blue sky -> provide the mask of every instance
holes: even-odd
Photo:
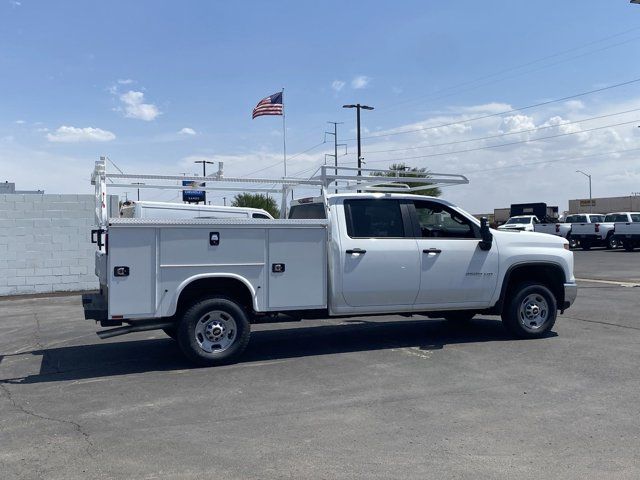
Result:
[[[196,159],[224,160],[227,175],[243,175],[278,163],[282,154],[281,117],[251,118],[251,110],[261,98],[285,87],[288,152],[292,155],[322,142],[327,120],[344,121],[340,137],[350,140],[354,135],[354,114],[341,108],[344,103],[362,102],[377,107],[363,116],[366,137],[460,121],[457,125],[413,134],[364,139],[364,153],[371,166],[383,166],[397,158],[419,155],[426,150],[398,150],[509,133],[505,139],[464,143],[462,149],[506,141],[523,140],[520,145],[476,152],[448,154],[461,146],[427,150],[445,155],[406,161],[438,172],[470,173],[471,186],[451,189],[449,198],[470,210],[488,210],[517,201],[550,201],[566,209],[566,199],[585,195],[584,180],[575,174],[576,167],[594,170],[594,195],[624,195],[640,190],[640,171],[633,155],[605,155],[588,161],[526,166],[544,158],[570,158],[640,147],[637,129],[631,124],[589,132],[572,131],[640,119],[640,112],[577,124],[577,120],[640,108],[640,83],[485,121],[467,121],[472,117],[559,98],[640,77],[640,7],[623,0],[592,1],[322,2],[123,2],[0,0],[0,180],[16,181],[19,188],[43,188],[48,192],[90,192],[87,180],[93,161],[105,153],[127,172],[141,173],[199,171],[192,163]],[[325,145],[290,160],[289,173],[308,174],[324,160]],[[526,144],[536,136],[573,132],[569,136]],[[283,166],[275,165],[259,175],[280,176]],[[549,129],[520,135],[510,135],[544,126]],[[353,154],[340,159],[349,166],[356,162]],[[367,155],[367,150],[397,150]]]

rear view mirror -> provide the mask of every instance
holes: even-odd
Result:
[[[480,227],[481,239],[479,243],[479,247],[483,250],[490,250],[492,246],[493,236],[490,230],[488,225],[488,221],[486,217],[482,217],[480,221],[481,225]]]

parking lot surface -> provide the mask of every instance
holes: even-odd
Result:
[[[594,250],[576,253],[576,273],[580,287],[576,305],[559,318],[553,334],[541,340],[521,341],[508,338],[497,317],[482,316],[464,328],[418,316],[320,320],[256,326],[247,351],[239,364],[215,368],[194,368],[184,360],[174,342],[160,332],[147,332],[101,341],[95,335],[95,324],[83,320],[79,296],[0,301],[0,468],[2,478],[219,478],[239,479],[362,478],[462,478],[485,479],[593,478],[640,479],[640,376],[637,369],[640,364],[640,289],[632,285],[640,280],[640,252]]]

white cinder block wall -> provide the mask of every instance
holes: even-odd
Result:
[[[12,295],[98,289],[97,278],[94,273],[94,253],[97,247],[90,242],[90,230],[95,227],[95,200],[93,195],[9,194],[1,194],[0,199],[0,295]]]

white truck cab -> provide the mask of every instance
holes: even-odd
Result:
[[[548,334],[558,314],[571,306],[578,292],[573,273],[573,255],[565,239],[528,232],[515,234],[489,229],[485,218],[481,221],[446,200],[407,193],[377,193],[364,191],[322,196],[292,203],[289,218],[266,222],[252,219],[110,219],[95,235],[99,248],[96,254],[96,269],[102,292],[85,298],[85,316],[113,328],[98,332],[101,339],[141,330],[161,329],[177,340],[184,354],[198,364],[213,365],[235,361],[248,343],[251,323],[271,319],[281,312],[297,318],[317,318],[387,314],[424,315],[462,323],[479,314],[501,315],[506,329],[519,338],[537,338]],[[366,179],[360,176],[355,188],[366,189]],[[436,183],[437,176],[431,173],[430,182]],[[456,183],[467,183],[463,176]]]

